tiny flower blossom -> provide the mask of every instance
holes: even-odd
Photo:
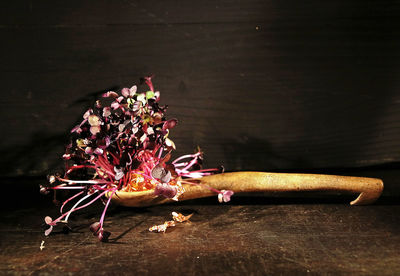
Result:
[[[218,192],[218,201],[221,203],[225,202],[229,202],[231,197],[234,193],[233,191],[229,190],[221,190],[219,194]]]

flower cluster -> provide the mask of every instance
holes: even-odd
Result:
[[[55,175],[49,176],[49,185],[41,187],[41,192],[46,193],[51,189],[56,190],[66,189],[77,190],[76,194],[64,201],[60,210],[61,215],[56,219],[46,216],[45,223],[49,226],[44,235],[49,235],[56,223],[67,223],[70,214],[87,206],[99,199],[104,200],[105,207],[99,221],[92,224],[90,230],[102,241],[107,241],[111,233],[103,229],[104,218],[111,199],[115,192],[120,190],[129,192],[153,190],[155,195],[167,197],[177,200],[184,191],[182,184],[182,178],[197,178],[219,172],[219,169],[200,170],[202,155],[199,149],[196,153],[182,156],[169,163],[171,153],[175,148],[175,144],[169,137],[170,130],[175,127],[178,121],[174,119],[167,120],[165,114],[167,107],[159,105],[160,91],[155,91],[150,77],[145,77],[144,81],[148,87],[148,91],[138,92],[137,86],[122,89],[121,94],[111,91],[104,94],[101,100],[96,101],[95,106],[84,113],[82,122],[71,130],[71,141],[67,146],[63,158],[67,164],[64,176]],[[219,194],[219,201],[229,201],[232,192],[220,191],[207,187]],[[75,202],[70,209],[64,213],[64,208],[68,203]],[[197,185],[195,182],[185,181],[190,184]]]

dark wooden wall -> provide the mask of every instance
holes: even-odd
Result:
[[[101,91],[133,85],[142,76],[152,73],[156,75],[155,84],[162,94],[162,102],[169,105],[169,117],[177,117],[181,122],[172,134],[178,149],[176,155],[190,152],[199,144],[205,152],[206,166],[222,164],[229,170],[280,170],[326,168],[347,168],[400,162],[400,3],[388,1],[264,1],[257,0],[187,1],[22,1],[2,1],[0,18],[1,52],[0,147],[2,175],[41,175],[60,166],[63,147],[69,130]]]

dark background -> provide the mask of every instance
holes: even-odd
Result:
[[[180,124],[171,134],[177,146],[176,156],[190,152],[199,144],[205,153],[205,166],[213,167],[223,164],[227,171],[245,170],[322,172],[347,174],[368,171],[371,176],[383,177],[391,194],[395,192],[398,163],[400,159],[400,105],[399,54],[400,38],[399,3],[388,1],[238,1],[21,1],[2,1],[0,15],[2,96],[0,101],[1,159],[0,173],[2,177],[41,177],[62,167],[61,158],[69,131],[80,120],[83,113],[103,91],[128,87],[138,82],[140,77],[155,73],[155,87],[161,91],[162,103],[169,105],[168,117],[178,117]]]
[[[31,275],[51,274],[108,275],[117,273],[153,275],[400,275],[400,92],[400,1],[306,1],[254,0],[74,1],[47,1],[17,0],[0,2],[0,66],[1,86],[0,109],[0,183],[2,190],[0,205],[0,274]],[[224,165],[227,171],[250,170],[286,172],[306,172],[381,177],[385,184],[384,194],[374,205],[359,207],[347,206],[355,197],[320,194],[234,196],[228,204],[218,204],[216,197],[138,209],[111,205],[107,212],[105,228],[113,233],[108,244],[101,243],[88,231],[89,225],[99,219],[103,207],[100,202],[73,215],[69,221],[72,231],[64,236],[61,225],[48,237],[44,237],[42,226],[45,215],[57,217],[58,209],[52,202],[52,197],[40,195],[38,186],[46,181],[46,175],[62,168],[62,156],[70,129],[82,120],[82,115],[102,92],[130,87],[148,74],[155,74],[155,88],[161,91],[161,103],[169,105],[168,118],[179,118],[179,125],[170,133],[177,146],[175,157],[193,151],[198,145],[205,151],[205,167]],[[148,228],[169,219],[172,211],[193,215],[192,222],[178,226],[164,234],[149,233]]]

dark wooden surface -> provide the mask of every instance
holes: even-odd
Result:
[[[39,1],[21,0],[0,2],[0,70],[1,86],[0,109],[0,180],[2,188],[0,235],[0,274],[124,274],[255,275],[269,274],[276,275],[310,274],[400,275],[399,237],[400,107],[399,79],[400,5],[399,1],[240,1],[236,0],[216,1]],[[178,148],[175,156],[189,152],[199,145],[205,152],[205,166],[224,165],[228,171],[249,170],[327,173],[380,177],[385,181],[384,197],[375,206],[351,207],[339,197],[321,199],[303,195],[298,198],[276,199],[269,197],[235,197],[230,205],[215,205],[215,199],[142,209],[112,208],[107,216],[107,227],[114,233],[109,244],[98,243],[87,231],[88,225],[99,218],[99,207],[85,211],[72,218],[74,233],[58,234],[45,238],[40,228],[45,215],[56,215],[50,199],[38,195],[38,185],[44,181],[45,175],[58,169],[69,129],[79,121],[83,113],[103,91],[130,86],[149,73],[156,73],[155,84],[162,94],[162,103],[169,105],[168,115],[179,119],[179,125],[171,134]],[[171,211],[194,212],[192,223],[180,226],[165,234],[148,233],[148,227],[167,220]],[[46,245],[42,252],[38,249],[43,239]]]
[[[143,75],[154,73],[156,87],[162,91],[162,103],[169,104],[169,116],[178,118],[181,124],[171,133],[178,148],[176,155],[191,152],[198,144],[206,152],[206,166],[223,165],[229,170],[260,170],[359,167],[400,161],[400,139],[399,46],[399,3],[395,1],[313,1],[305,3],[296,1],[104,1],[71,1],[65,2],[20,0],[2,2],[0,12],[0,60],[1,89],[0,108],[2,137],[0,141],[1,175],[42,175],[60,166],[60,159],[69,129],[75,124],[101,91],[133,85]]]
[[[32,186],[37,186],[43,179],[2,180],[2,187],[27,187],[19,190],[4,190],[3,194],[15,200],[0,202],[0,274],[31,275],[65,275],[69,274],[88,275],[243,275],[398,275],[400,271],[400,206],[398,197],[384,196],[376,204],[368,206],[349,206],[354,197],[313,193],[299,193],[263,196],[233,196],[230,204],[219,204],[215,197],[141,209],[112,206],[107,213],[105,227],[112,232],[109,243],[101,243],[89,231],[89,225],[99,219],[103,207],[100,203],[70,216],[69,224],[73,231],[68,234],[61,233],[62,228],[56,228],[49,237],[44,237],[43,220],[46,215],[57,217],[57,209],[51,202],[51,196],[44,196],[33,192]],[[164,234],[148,232],[149,227],[170,220],[172,211],[194,214],[190,223],[181,224]],[[45,248],[41,251],[40,246],[43,240]]]
[[[9,212],[1,211],[0,241],[1,247],[0,274],[33,275],[65,275],[69,274],[88,275],[283,275],[398,275],[400,271],[400,235],[400,206],[386,199],[374,206],[350,207],[347,201],[339,199],[316,199],[308,200],[234,197],[232,204],[224,205],[216,203],[216,198],[172,205],[152,207],[146,209],[112,208],[108,211],[106,226],[113,233],[109,243],[100,243],[88,230],[89,225],[98,219],[99,215],[95,208],[82,212],[70,219],[74,231],[68,234],[57,233],[58,229],[50,237],[45,237],[40,226],[44,216],[54,213],[48,206],[23,208]],[[147,228],[170,219],[172,211],[194,214],[190,223],[181,224],[163,234],[149,232]],[[39,249],[41,241],[45,241],[43,251]]]

